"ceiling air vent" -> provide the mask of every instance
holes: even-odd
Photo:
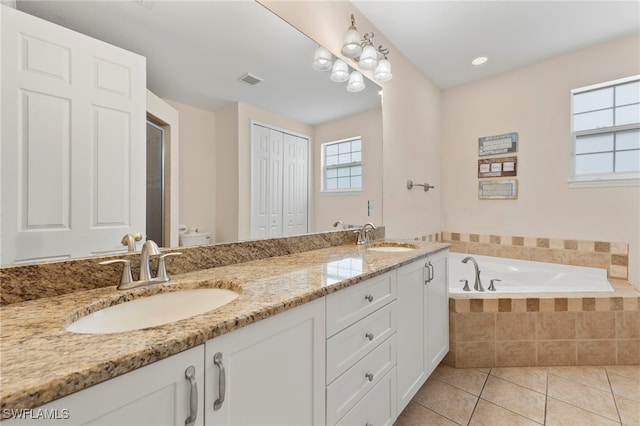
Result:
[[[264,80],[254,75],[249,73],[246,73],[239,77],[239,80],[253,86],[263,81]]]

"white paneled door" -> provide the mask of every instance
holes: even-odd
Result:
[[[308,233],[308,138],[269,128],[253,122],[251,150],[252,159],[251,182],[251,238],[264,238],[297,235]]]
[[[7,7],[1,8],[2,40],[2,152],[2,245],[0,264],[86,256],[123,250],[120,241],[125,233],[145,232],[145,173],[146,67],[144,58],[132,53]]]

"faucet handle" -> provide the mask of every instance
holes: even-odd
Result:
[[[466,279],[460,279],[459,281],[464,283],[463,291],[470,291],[470,286],[469,288],[468,280]]]
[[[133,281],[131,270],[131,264],[129,260],[125,259],[117,259],[113,260],[104,261],[99,263],[101,265],[107,265],[117,263],[123,263],[123,269],[121,279],[118,288],[122,287],[120,286],[131,284]]]
[[[172,252],[163,254],[158,257],[158,267],[156,277],[158,281],[168,282],[170,279],[167,273],[166,268],[165,258],[171,256],[177,256],[182,254],[182,252]]]
[[[490,282],[490,286],[488,288],[489,291],[496,291],[496,289],[494,283],[496,281],[503,281],[500,279],[491,279]]]

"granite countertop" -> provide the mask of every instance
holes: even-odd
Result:
[[[432,253],[446,249],[448,243],[412,242],[418,249],[404,252],[375,252],[353,244],[338,246],[175,275],[169,283],[118,292],[113,286],[14,304],[0,308],[1,409],[33,408],[69,394],[196,346],[218,336],[310,301],[396,268]],[[210,312],[172,323],[147,329],[109,334],[74,334],[63,328],[75,319],[120,301],[159,293],[199,287],[217,287],[234,289],[240,296],[230,303]]]

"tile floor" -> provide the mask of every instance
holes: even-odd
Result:
[[[592,425],[615,425],[640,426],[640,365],[597,367],[528,367],[457,369],[441,364],[398,418],[394,426],[445,425],[486,425],[490,426],[543,425],[583,426]]]

